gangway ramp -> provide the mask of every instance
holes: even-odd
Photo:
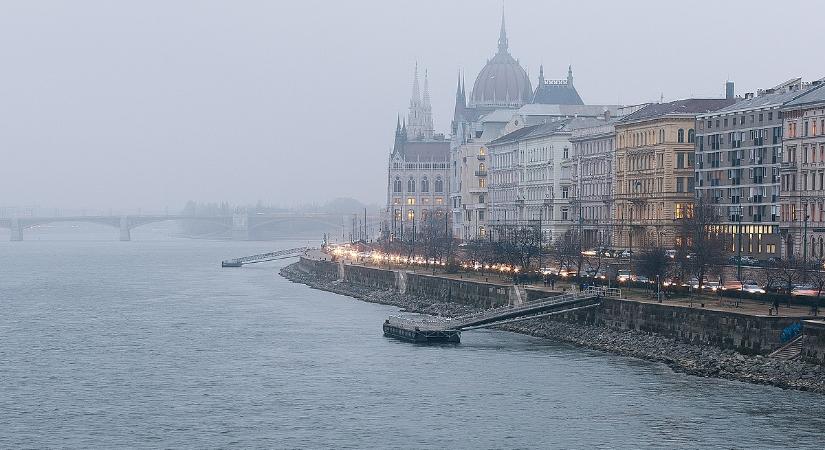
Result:
[[[414,317],[400,317],[392,316],[385,321],[383,328],[386,336],[417,342],[458,342],[461,331],[490,327],[595,307],[600,305],[603,298],[621,298],[620,288],[590,287],[584,290],[545,298],[515,306],[508,306],[490,309],[477,313],[451,318],[432,317],[428,318]]]
[[[545,298],[515,306],[508,306],[491,309],[476,313],[457,317],[448,321],[450,329],[465,330],[489,327],[509,323],[533,319],[598,306],[604,297],[618,298],[622,295],[618,288],[589,287],[584,290]]]
[[[247,264],[252,264],[289,258],[299,256],[310,250],[310,247],[299,247],[295,248],[282,250],[266,253],[231,259],[222,261],[222,267],[241,267]]]

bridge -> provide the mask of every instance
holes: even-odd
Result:
[[[10,241],[22,241],[25,230],[41,225],[54,223],[79,222],[100,224],[120,229],[120,241],[131,241],[131,230],[137,227],[153,223],[168,221],[194,221],[210,223],[229,234],[233,240],[249,240],[254,232],[263,227],[274,224],[299,221],[303,224],[310,222],[319,224],[330,229],[340,229],[343,223],[348,223],[351,216],[342,216],[337,214],[289,212],[265,214],[252,214],[245,212],[239,212],[229,216],[158,215],[136,215],[82,216],[22,217],[0,218],[0,228],[7,228],[11,230]]]
[[[295,257],[303,254],[311,248],[308,247],[300,247],[298,248],[288,249],[272,252],[242,257],[222,261],[222,267],[242,267],[242,265],[259,263],[277,260]]]
[[[515,306],[504,306],[453,318],[390,316],[383,325],[385,335],[415,342],[460,342],[460,331],[492,327],[527,320],[550,316],[600,306],[602,298],[621,298],[621,289],[594,286],[581,291],[549,297]]]
[[[131,241],[131,230],[137,227],[157,222],[170,221],[191,220],[212,222],[228,228],[233,227],[233,217],[210,217],[175,215],[122,215],[120,216],[68,216],[46,217],[26,217],[0,218],[0,228],[9,228],[11,232],[10,241],[23,241],[23,231],[41,225],[64,222],[82,222],[99,224],[119,228],[121,241]]]

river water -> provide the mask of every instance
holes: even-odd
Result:
[[[281,262],[221,270],[220,260],[307,242],[250,243],[203,241],[135,236],[136,242],[117,242],[105,233],[101,239],[30,240],[22,243],[0,242],[0,448],[19,447],[261,447],[488,448],[561,447],[568,448],[621,447],[823,448],[825,440],[825,396],[674,373],[664,365],[604,354],[515,334],[493,331],[466,331],[459,346],[418,346],[382,337],[381,322],[397,308],[367,303],[291,283],[276,275]]]

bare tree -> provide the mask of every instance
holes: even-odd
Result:
[[[802,266],[801,262],[795,259],[782,259],[777,262],[775,266],[775,273],[779,282],[781,282],[782,288],[789,297],[794,286],[802,277],[804,269]]]
[[[822,271],[822,267],[819,263],[811,262],[807,271],[807,279],[813,286],[816,291],[816,298],[812,307],[812,311],[813,315],[818,315],[819,309],[819,304],[822,299],[822,294],[825,289],[825,272]]]
[[[701,293],[706,275],[719,268],[726,263],[724,251],[730,244],[727,234],[721,232],[717,228],[721,220],[717,208],[703,197],[699,197],[684,219],[680,219],[682,223],[679,237],[681,241],[677,253],[677,262],[682,266],[683,272],[690,273],[698,279],[698,289]]]
[[[637,273],[647,276],[649,279],[654,280],[658,277],[663,277],[667,274],[670,261],[665,249],[660,247],[656,247],[646,250],[636,261],[636,269]]]

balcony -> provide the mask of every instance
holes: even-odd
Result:
[[[486,159],[486,155],[484,154],[478,154],[477,156],[477,160],[481,161],[485,161]]]
[[[488,174],[487,170],[476,170],[475,172],[475,176],[480,177],[486,177]]]

